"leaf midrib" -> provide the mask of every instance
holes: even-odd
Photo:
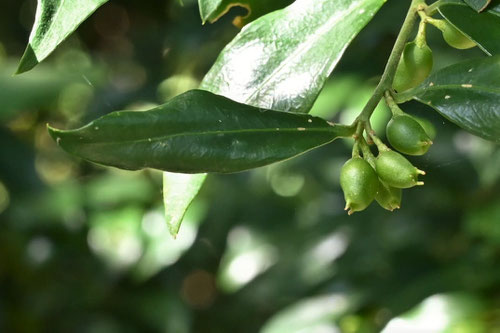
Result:
[[[259,133],[300,132],[322,132],[336,134],[335,125],[330,127],[322,128],[305,128],[305,130],[299,130],[296,128],[279,128],[279,130],[275,129],[264,129],[242,130],[216,131],[194,132],[181,133],[163,136],[159,136],[136,140],[109,141],[103,142],[99,142],[81,143],[84,144],[97,145],[122,143],[127,142],[132,143],[151,142],[149,143],[155,142],[162,141],[178,137],[187,136],[185,137],[193,136],[202,135],[233,134]],[[64,132],[60,132],[60,133],[64,134]]]

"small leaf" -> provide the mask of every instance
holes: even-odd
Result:
[[[79,129],[66,131],[49,128],[50,134],[63,149],[75,155],[93,162],[130,170],[153,168],[171,172],[192,173],[216,172],[227,173],[241,171],[262,166],[287,159],[332,141],[341,136],[350,136],[353,132],[352,128],[339,125],[333,126],[321,118],[284,112],[261,109],[235,102],[224,97],[200,90],[192,90],[173,99],[164,105],[146,112],[123,111],[115,112],[100,118]]]
[[[500,54],[500,45],[499,41],[500,31],[500,6],[487,10],[481,13],[477,13],[463,2],[458,1],[447,2],[443,3],[438,9],[441,15],[459,30],[475,42],[486,54],[491,55]]]
[[[190,204],[196,196],[204,182],[207,174],[181,174],[177,173],[163,172],[163,196],[165,211],[165,217],[169,231],[174,238],[177,236],[184,216]]]
[[[267,0],[198,0],[200,12],[200,14],[203,24],[207,22],[213,23],[228,12],[233,7],[239,6],[245,8],[248,13],[244,16],[238,16],[233,20],[233,24],[240,28],[257,18],[265,14],[284,7],[292,3],[294,0],[275,0],[271,1]]]
[[[31,69],[53,52],[56,47],[63,41],[88,17],[99,7],[109,0],[81,0],[75,1],[53,0],[38,0],[34,25],[29,38],[29,42],[19,64],[16,74],[25,72]]]
[[[296,112],[308,112],[322,88],[327,78],[333,70],[347,47],[353,39],[372,18],[385,1],[381,0],[298,0],[284,9],[270,13],[247,25],[226,47],[202,82],[202,88],[227,97],[239,102],[269,109]]]
[[[471,60],[447,67],[433,74],[420,86],[397,96],[397,101],[402,102],[413,99],[432,107],[447,119],[470,132],[485,139],[500,143],[500,56]]]
[[[469,6],[478,12],[480,12],[484,10],[491,2],[491,0],[464,0]]]

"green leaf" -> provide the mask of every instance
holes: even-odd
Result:
[[[258,107],[283,111],[308,111],[312,106],[323,85],[350,42],[375,14],[385,1],[381,0],[297,0],[293,5],[262,17],[248,25],[224,50],[201,84],[201,88],[243,103]],[[202,5],[216,4],[211,8],[217,8],[223,1],[200,1],[201,16],[207,18],[211,11],[202,9]],[[283,1],[260,1],[268,6],[275,6]],[[254,15],[257,0],[252,1]],[[244,22],[253,19],[251,14]],[[198,180],[194,179],[195,184],[199,184]]]
[[[486,58],[471,60],[450,66],[439,71],[430,76],[423,84],[414,89],[397,96],[397,101],[402,102],[413,99],[430,106],[439,112],[443,116],[467,131],[485,139],[500,143],[500,55]]]
[[[82,0],[76,1],[54,0],[38,0],[34,25],[29,38],[29,42],[19,64],[16,74],[25,72],[31,69],[53,52],[56,47],[63,41],[88,17],[98,8],[108,0]]]
[[[490,55],[500,54],[500,45],[499,41],[500,31],[500,7],[493,7],[492,9],[479,13],[476,12],[461,1],[454,1],[452,2],[446,2],[438,8],[440,14],[454,26],[479,45],[478,46],[487,54]]]
[[[243,103],[274,110],[301,112],[309,111],[328,77],[333,70],[349,43],[371,19],[385,1],[381,0],[298,0],[288,7],[268,14],[247,25],[222,52],[202,83],[202,88]]]
[[[257,18],[265,14],[284,7],[293,2],[293,0],[275,0],[271,1],[267,0],[198,0],[200,12],[200,16],[204,25],[207,21],[213,23],[228,12],[232,7],[239,6],[245,8],[248,13],[244,16],[238,16],[233,20],[233,24],[240,28]]]
[[[333,125],[320,118],[304,115],[261,109],[238,103],[224,97],[200,90],[192,90],[173,99],[164,105],[146,112],[123,111],[115,112],[100,118],[79,129],[66,131],[49,128],[49,132],[59,146],[70,153],[93,162],[130,170],[153,168],[171,172],[192,173],[216,172],[227,173],[241,171],[262,166],[287,159],[332,141],[340,136],[350,136],[353,132],[352,128],[339,125]]]
[[[484,10],[491,2],[491,0],[464,0],[469,6],[478,12],[480,12]]]
[[[184,216],[189,206],[198,193],[206,178],[206,174],[181,174],[177,173],[163,172],[163,195],[166,221],[171,235],[175,238],[178,233]]]

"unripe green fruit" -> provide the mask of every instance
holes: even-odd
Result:
[[[441,30],[443,35],[444,40],[451,46],[457,49],[467,49],[475,47],[476,43],[470,39],[457,29],[447,22],[443,26]]]
[[[376,171],[380,179],[390,186],[398,188],[409,188],[418,185],[423,185],[424,182],[418,181],[418,175],[425,175],[425,172],[420,170],[415,167],[404,157],[395,151],[390,150],[380,152],[375,162],[376,167]]]
[[[361,211],[368,207],[373,200],[378,189],[379,181],[375,171],[366,160],[360,157],[353,157],[344,164],[341,170],[340,182],[344,195],[346,203],[345,210],[349,210],[348,213],[350,215],[357,211]]]
[[[404,114],[394,116],[388,123],[386,129],[386,136],[391,145],[400,152],[410,155],[422,155],[427,152],[432,142],[428,135],[419,123],[411,116]]]
[[[381,207],[387,210],[392,211],[395,209],[399,209],[401,204],[402,194],[402,189],[389,186],[385,184],[381,181],[379,181],[379,187],[375,197],[375,199]]]
[[[393,86],[394,89],[400,92],[416,87],[428,77],[433,67],[433,58],[431,49],[429,48],[427,44],[419,45],[415,42],[411,42],[406,44],[404,51],[394,77]]]
[[[425,131],[428,136],[429,136],[430,140],[434,140],[437,134],[436,128],[435,127],[432,122],[424,118],[413,116],[413,117],[422,127]]]

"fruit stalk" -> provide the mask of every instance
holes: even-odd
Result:
[[[359,148],[360,147],[363,154],[363,158],[375,169],[375,157],[371,151],[367,143],[363,137],[361,137],[359,141]]]
[[[419,15],[424,23],[429,23],[439,29],[442,33],[444,39],[448,45],[457,49],[467,49],[475,47],[477,44],[448,22],[443,19],[437,19],[433,18],[422,11],[418,11]]]
[[[399,115],[403,115],[404,113],[399,107],[397,103],[394,100],[394,99],[389,91],[386,91],[384,95],[384,99],[385,99],[387,105],[391,111],[392,115],[394,116]]]
[[[384,144],[380,138],[378,138],[375,132],[372,128],[369,122],[366,122],[365,125],[365,129],[367,133],[370,138],[375,144],[376,145],[379,152],[379,153],[383,151],[390,151],[390,149]]]
[[[426,7],[425,0],[412,0],[411,4],[395,43],[388,60],[381,79],[369,101],[367,103],[358,117],[355,122],[366,122],[368,120],[383,96],[385,92],[391,90],[395,73],[397,68],[406,43],[412,32],[418,17],[418,11]]]

